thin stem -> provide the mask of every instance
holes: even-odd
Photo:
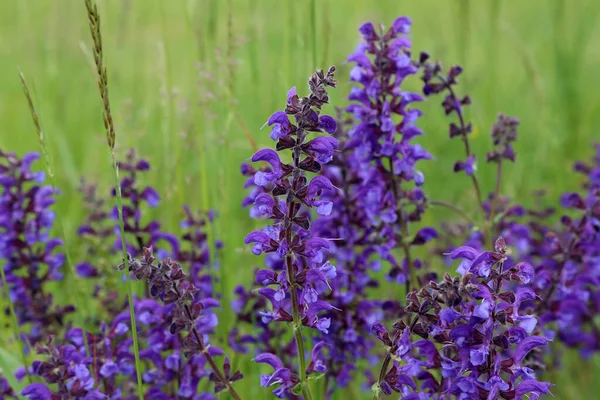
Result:
[[[400,205],[398,189],[395,178],[394,165],[391,157],[389,157],[389,178],[391,182],[392,190],[397,207],[396,210],[397,218],[400,225],[402,235],[401,242],[401,246],[404,252],[405,257],[409,274],[405,284],[406,294],[410,293],[411,286],[411,282],[417,286],[419,282],[416,282],[416,271],[414,271],[410,250],[410,246],[406,241],[409,236],[408,225],[406,218],[403,217],[402,209]]]
[[[125,276],[128,292],[128,297],[131,326],[137,379],[137,390],[139,399],[142,400],[144,396],[142,377],[142,368],[139,353],[139,347],[133,300],[133,286],[128,273],[128,257],[125,240],[125,233],[123,216],[122,197],[117,163],[114,151],[116,139],[115,129],[111,111],[108,88],[108,76],[106,67],[104,63],[100,17],[95,0],[84,0],[88,17],[91,37],[94,45],[93,50],[97,76],[97,84],[101,100],[103,105],[102,112],[107,141],[112,157],[112,163],[115,179],[116,198],[119,217],[119,224],[121,236],[121,242],[122,252],[125,268]]]
[[[128,293],[128,298],[130,319],[132,330],[132,335],[137,379],[138,393],[140,400],[144,399],[144,395],[142,381],[142,368],[139,353],[139,346],[133,299],[133,283],[129,276],[129,259],[126,246],[123,213],[122,196],[117,162],[114,151],[112,153],[112,164],[115,175],[115,180],[116,198],[119,217],[119,222],[121,241],[121,246],[124,264],[125,277]]]
[[[447,208],[453,211],[465,219],[465,220],[473,225],[475,225],[474,221],[471,218],[466,212],[459,207],[447,202],[443,201],[429,201],[430,204],[434,206],[438,206]]]
[[[467,158],[471,156],[471,152],[470,145],[466,130],[466,124],[461,110],[457,106],[456,110],[459,120],[460,127],[462,140],[464,145]],[[471,176],[472,181],[475,191],[478,203],[482,213],[483,219],[485,222],[485,209],[483,203],[480,185],[477,177],[474,173]],[[455,93],[451,85],[445,80],[443,76],[439,75],[438,74],[438,78],[444,85],[449,92],[452,99],[454,103],[458,102],[458,98]],[[485,224],[484,225],[484,231],[487,231]],[[486,232],[484,232],[484,237],[487,237]]]
[[[201,352],[204,356],[207,362],[208,362],[216,377],[228,390],[232,397],[237,400],[241,400],[241,398],[235,390],[229,381],[225,377],[216,363],[212,357],[209,353],[209,347],[205,346],[202,338],[198,332],[195,326],[192,326],[191,334],[193,335],[197,342]],[[194,320],[190,309],[188,304],[184,304],[184,308],[187,318],[192,321]],[[173,285],[173,289],[174,289],[178,297],[181,298],[182,296],[177,287],[177,285]]]
[[[14,307],[13,302],[11,301],[9,288],[4,270],[4,265],[0,269],[2,281],[3,286],[5,290],[7,302],[8,302],[10,313],[12,318],[12,322],[15,339],[18,343],[20,354],[22,361],[29,382],[31,385],[32,381],[27,365],[27,360],[24,346],[22,340],[21,331],[19,323]]]
[[[302,336],[302,322],[299,310],[299,302],[297,296],[294,267],[293,262],[293,256],[291,253],[286,255],[286,262],[287,274],[290,287],[290,295],[292,303],[293,330],[297,348],[300,380],[303,395],[305,400],[311,400],[312,396],[309,388],[307,384],[306,365],[303,337]],[[289,192],[286,200],[287,206],[287,217],[284,222],[285,238],[288,244],[292,243],[292,229],[295,205],[295,195]],[[297,131],[297,144],[294,148],[292,158],[294,170],[292,178],[294,182],[302,173],[299,167],[299,161],[301,154],[300,146],[304,141],[306,134],[302,128]]]
[[[490,231],[493,226],[493,222],[495,215],[498,199],[500,192],[501,183],[502,175],[502,157],[497,162],[497,166],[496,181],[494,195],[492,199],[491,206],[490,217],[489,215]]]
[[[299,372],[302,388],[302,393],[306,400],[312,399],[306,380],[306,364],[303,339],[301,330],[302,322],[299,313],[299,306],[295,284],[293,266],[292,255],[288,255],[286,258],[287,273],[290,284],[290,292],[292,303],[293,327],[294,335],[297,347],[299,367]]]

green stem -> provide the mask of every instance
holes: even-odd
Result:
[[[495,189],[491,204],[491,208],[489,217],[490,243],[491,243],[492,236],[491,238],[494,221],[494,219],[501,187],[502,171],[502,157],[497,162],[497,169]]]
[[[10,298],[10,293],[6,277],[4,270],[4,265],[0,270],[3,285],[5,290],[7,301],[9,305],[10,313],[12,318],[13,328],[15,338],[18,343],[23,365],[25,368],[29,383],[33,383],[27,366],[27,361],[23,344],[21,336],[21,332],[17,316],[14,309],[13,303]]]
[[[390,348],[385,357],[380,371],[378,380],[377,385],[381,385],[384,380],[389,368],[389,365],[392,360],[392,354],[396,352],[398,348],[397,344]],[[419,319],[419,315],[416,315],[408,328],[411,334]],[[394,338],[394,342],[398,341],[399,338],[402,332],[399,329],[395,334]],[[375,400],[379,400],[380,396],[375,395]]]
[[[406,241],[409,236],[408,221],[404,217],[399,197],[398,188],[396,182],[393,162],[391,156],[389,159],[389,178],[391,182],[392,190],[397,208],[396,210],[398,222],[400,226],[402,236],[401,241],[401,246],[404,251],[407,267],[409,273],[405,285],[405,286],[407,296],[411,289],[411,285],[418,286],[418,280],[417,282],[416,272],[413,267],[410,249],[410,244],[406,242]]]
[[[465,211],[458,207],[450,203],[443,201],[429,201],[430,204],[434,206],[438,206],[447,208],[453,211],[462,217],[467,221],[473,225],[475,225],[474,221],[471,218]]]
[[[302,324],[299,314],[299,306],[295,284],[292,255],[288,255],[286,258],[286,262],[288,278],[290,282],[290,291],[292,303],[293,323],[293,329],[297,348],[299,364],[299,372],[302,388],[302,392],[305,400],[311,400],[312,396],[307,384],[306,369],[306,364],[303,339],[301,330]]]
[[[483,221],[484,239],[486,243],[489,238],[486,220],[486,214],[483,202],[482,192],[480,186],[477,176],[472,173],[471,178],[476,196],[481,212]],[[461,135],[467,158],[471,156],[470,144],[466,130],[466,125],[462,111],[458,108],[456,112],[459,118],[460,129],[462,133]],[[452,87],[442,75],[438,75],[438,78],[447,89],[452,99],[456,102],[458,102],[458,98]],[[487,245],[484,242],[484,247]]]
[[[129,276],[129,269],[128,256],[126,247],[123,214],[122,198],[118,168],[114,151],[112,151],[112,164],[115,175],[115,181],[116,197],[119,216],[119,225],[120,229],[122,253],[125,267],[124,271],[128,292],[128,299],[132,334],[137,380],[138,395],[140,400],[144,399],[144,395],[142,381],[142,368],[139,353],[139,347],[137,330],[133,300],[133,283]]]
[[[302,334],[302,321],[300,317],[295,278],[295,273],[293,263],[293,256],[291,253],[286,255],[286,261],[287,273],[292,304],[293,329],[297,348],[299,367],[300,383],[303,395],[305,400],[313,400],[307,383],[306,364],[303,339]],[[288,244],[293,242],[292,237],[292,229],[295,205],[295,197],[290,192],[286,200],[287,208],[287,216],[285,220],[284,231],[284,237]],[[304,141],[306,134],[301,127],[297,132],[297,144],[293,151],[292,160],[294,169],[293,176],[294,180],[302,173],[299,167],[301,153],[300,146]]]

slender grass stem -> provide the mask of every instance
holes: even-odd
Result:
[[[80,323],[84,330],[88,331],[86,319],[86,316],[90,315],[90,306],[81,284],[78,279],[70,253],[69,247],[62,219],[58,218],[58,223],[61,237],[63,241],[67,265],[67,269],[75,287],[75,291],[70,291],[72,303],[83,306],[83,313],[78,313],[80,317]],[[57,187],[50,154],[47,148],[44,132],[39,115],[35,107],[30,91],[23,73],[19,71],[20,78],[22,86],[36,130],[41,151],[44,161],[45,169],[50,181],[53,193],[57,194]],[[87,335],[83,335],[83,338],[87,356],[89,356],[90,352]]]
[[[111,153],[112,157],[112,164],[114,172],[116,193],[116,198],[119,215],[119,223],[122,253],[125,267],[124,269],[124,273],[126,281],[131,325],[133,340],[134,351],[138,389],[138,395],[140,399],[144,399],[141,373],[142,371],[141,363],[139,353],[139,345],[133,300],[133,283],[129,276],[128,254],[126,248],[124,223],[122,210],[123,210],[121,189],[117,162],[114,151]]]
[[[94,0],[84,0],[86,7],[89,20],[90,31],[94,46],[93,51],[96,68],[99,93],[103,104],[103,119],[106,132],[107,141],[111,154],[115,180],[116,199],[119,216],[119,223],[121,238],[122,253],[125,267],[124,272],[128,293],[128,298],[134,353],[137,382],[137,390],[139,399],[142,400],[144,397],[142,378],[142,369],[139,352],[139,347],[133,300],[133,285],[129,275],[128,257],[126,248],[123,215],[122,196],[117,163],[114,150],[116,138],[114,124],[111,112],[108,90],[108,79],[106,66],[104,64],[100,16],[98,12],[97,6]]]
[[[447,202],[443,201],[429,201],[430,205],[444,207],[453,211],[460,216],[473,225],[475,225],[474,221],[471,218],[466,212],[459,207]]]
[[[8,284],[4,270],[4,265],[0,270],[2,281],[10,311],[12,322],[12,326],[15,337],[19,347],[19,351],[22,361],[24,367],[26,372],[29,383],[33,383],[27,366],[27,358],[25,352],[25,348],[23,344],[22,339],[21,331],[16,313],[15,312],[13,303],[10,298],[10,293],[9,289]]]

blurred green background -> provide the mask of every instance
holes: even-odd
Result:
[[[224,290],[251,281],[252,267],[258,263],[243,244],[243,237],[253,226],[240,204],[244,191],[238,165],[253,154],[254,146],[270,145],[269,130],[260,128],[274,110],[283,108],[287,89],[296,85],[300,94],[306,94],[306,81],[313,70],[336,64],[340,86],[331,92],[333,106],[343,106],[349,89],[347,56],[359,41],[357,27],[365,21],[388,24],[397,16],[406,15],[413,19],[412,41],[415,52],[426,50],[445,65],[461,64],[465,69],[459,90],[472,96],[473,104],[467,115],[474,122],[473,146],[482,161],[490,143],[489,131],[498,111],[521,119],[517,163],[506,168],[503,192],[528,204],[533,190],[545,188],[554,199],[562,191],[576,188],[579,183],[570,172],[573,161],[590,157],[590,143],[600,138],[600,83],[596,77],[600,66],[600,2],[593,0],[505,0],[401,1],[317,0],[314,10],[308,0],[98,0],[119,156],[132,146],[154,166],[145,179],[163,195],[162,205],[154,211],[166,228],[177,229],[184,201],[196,208],[215,208],[218,212],[215,234],[227,244],[221,260]],[[90,50],[90,38],[83,0],[4,0],[0,1],[0,148],[21,153],[40,149],[18,76],[19,67],[29,82],[43,123],[60,190],[57,212],[66,229],[73,256],[77,257],[76,228],[84,216],[77,188],[81,175],[109,186],[113,180]],[[438,161],[425,164],[426,190],[431,197],[469,206],[473,200],[468,182],[451,171],[455,160],[463,157],[461,143],[447,140],[447,124],[439,105],[440,98],[422,105],[425,115],[420,124],[427,134],[421,141]],[[581,361],[576,353],[564,359],[567,367],[560,372],[554,392],[557,398],[593,398],[600,385],[592,376],[600,371],[599,360]],[[270,392],[256,388],[251,366],[242,385],[257,398]],[[481,163],[479,172],[486,192],[492,188],[494,172]],[[221,332],[230,327],[231,319],[224,310]],[[429,218],[444,217],[444,212],[436,211]],[[408,85],[418,91],[416,80]]]

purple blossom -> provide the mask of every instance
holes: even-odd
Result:
[[[33,344],[47,335],[55,333],[62,324],[67,314],[74,311],[74,306],[61,307],[53,304],[52,294],[47,290],[47,283],[61,280],[65,255],[59,251],[62,241],[50,235],[55,215],[51,208],[55,201],[52,186],[40,186],[46,175],[31,170],[33,162],[39,158],[38,153],[28,153],[20,159],[13,153],[6,153],[0,150],[0,182],[2,189],[0,196],[0,259],[6,278],[11,301],[20,325],[32,324],[27,336]]]
[[[292,162],[288,164],[282,162],[277,152],[271,149],[260,149],[252,158],[253,162],[267,162],[271,168],[254,170],[254,185],[269,190],[256,191],[253,197],[255,214],[273,219],[273,224],[261,230],[252,232],[245,237],[245,244],[253,244],[252,252],[257,255],[268,252],[276,259],[286,264],[284,268],[270,271],[258,271],[255,281],[268,287],[259,289],[258,293],[271,304],[271,309],[259,311],[263,325],[273,322],[293,322],[295,333],[295,340],[299,349],[303,348],[301,326],[307,326],[327,334],[331,319],[320,317],[323,312],[333,310],[333,306],[318,298],[331,288],[328,280],[335,277],[335,269],[326,260],[326,254],[330,247],[329,240],[312,236],[310,229],[310,208],[315,208],[318,215],[329,215],[332,211],[333,203],[320,199],[336,189],[326,176],[317,176],[310,179],[306,173],[318,173],[324,164],[332,160],[334,150],[338,144],[336,139],[329,137],[317,137],[305,143],[310,132],[335,133],[336,123],[332,117],[320,114],[322,106],[328,103],[327,86],[335,87],[334,66],[325,73],[319,70],[311,76],[308,85],[311,92],[308,97],[299,98],[294,89],[289,92],[285,110],[274,113],[269,120],[269,124],[276,124],[271,137],[277,141],[276,151],[291,150]],[[306,370],[304,354],[300,354],[301,370],[294,373],[272,354],[262,353],[254,361],[267,363],[275,369],[275,374],[261,377],[261,386],[279,386],[274,392],[277,397],[283,397],[299,384],[302,392],[307,394],[306,375],[317,370]],[[293,116],[294,124],[288,117]]]
[[[491,136],[493,141],[494,150],[487,154],[487,162],[499,162],[500,159],[506,159],[513,162],[515,161],[515,155],[512,143],[516,141],[517,137],[517,129],[520,122],[516,119],[499,113],[497,121],[492,128]]]
[[[420,187],[424,182],[424,176],[417,168],[417,163],[421,160],[431,159],[431,155],[412,139],[423,134],[416,124],[421,112],[413,108],[411,104],[423,100],[418,94],[406,92],[402,89],[403,81],[418,71],[418,66],[410,60],[410,42],[404,35],[409,31],[411,22],[407,17],[399,17],[386,32],[376,33],[372,24],[364,24],[360,29],[364,41],[347,60],[356,64],[351,73],[351,80],[357,84],[352,90],[349,99],[354,101],[346,110],[354,115],[354,127],[348,132],[349,138],[346,148],[354,152],[356,162],[348,165],[356,168],[360,182],[352,196],[356,207],[364,207],[367,220],[363,223],[375,226],[374,235],[383,236],[382,244],[375,245],[373,250],[380,254],[382,259],[390,263],[389,279],[410,284],[409,276],[414,274],[416,260],[412,260],[409,247],[400,244],[408,240],[409,223],[419,221],[424,210],[424,199],[417,194],[419,189],[410,187],[409,182]],[[404,259],[398,261],[396,253],[391,251],[395,247],[403,247]],[[396,124],[394,118],[402,121]]]
[[[490,399],[515,397],[515,389],[522,398],[530,393],[537,396],[549,393],[550,384],[536,381],[532,352],[548,343],[549,339],[539,336],[530,336],[531,331],[520,327],[523,318],[536,319],[533,315],[520,314],[520,303],[535,299],[533,291],[527,287],[521,287],[515,292],[509,288],[515,286],[514,278],[519,267],[508,265],[507,248],[504,239],[500,237],[496,242],[494,250],[481,252],[468,246],[458,247],[449,255],[454,259],[462,259],[468,262],[467,270],[462,277],[452,277],[447,273],[439,284],[431,280],[428,288],[410,293],[407,299],[407,318],[396,322],[391,333],[380,323],[374,324],[373,331],[378,340],[387,348],[387,354],[383,362],[380,377],[374,389],[378,398],[380,393],[389,394],[395,391],[402,394],[404,398],[443,398],[448,393],[458,398],[470,398],[474,395]],[[481,266],[484,262],[489,264],[487,273],[481,273]],[[429,372],[437,368],[441,374],[437,377]]]

